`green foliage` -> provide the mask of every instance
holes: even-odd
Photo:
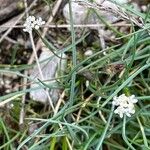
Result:
[[[84,32],[80,37],[74,28],[72,15],[70,6],[71,34],[66,32],[65,38],[70,38],[65,46],[58,48],[46,38],[43,38],[39,33],[35,35],[41,38],[46,47],[56,56],[65,52],[68,56],[66,69],[64,75],[55,78],[62,84],[55,86],[48,86],[45,81],[38,80],[39,88],[33,88],[27,87],[27,89],[16,91],[13,92],[0,97],[0,104],[8,100],[15,106],[13,108],[0,111],[0,149],[9,150],[17,149],[18,150],[24,149],[35,150],[56,150],[60,149],[65,150],[71,149],[76,150],[100,150],[104,149],[113,150],[146,150],[150,149],[150,80],[150,54],[149,19],[148,14],[139,12],[135,12],[130,6],[124,6],[124,10],[144,19],[144,23],[143,28],[138,27],[131,24],[130,33],[121,33],[118,28],[116,28],[99,17],[100,20],[107,26],[108,30],[112,30],[117,37],[115,42],[110,40],[108,43],[109,47],[102,50],[99,44],[99,38],[97,38],[87,47],[94,50],[94,54],[88,57],[78,56],[83,54],[85,47],[90,43],[86,43],[86,41],[91,32]],[[30,98],[26,97],[24,127],[20,130],[19,125],[19,119],[22,96],[30,92],[44,87],[52,89],[61,88],[65,93],[65,95],[57,113],[55,115],[48,106],[44,106],[35,102],[31,102]],[[133,94],[137,96],[138,102],[136,105],[136,112],[131,118],[125,117],[122,119],[117,116],[119,115],[114,114],[114,108],[112,105],[112,100],[114,96],[122,94],[125,90],[129,94]],[[27,65],[24,64],[15,66],[16,54],[18,47],[14,47],[12,53],[11,64],[0,66],[0,73],[14,74],[21,78],[25,78],[33,82],[35,81],[22,73],[27,70],[37,64]],[[29,131],[33,124],[37,126],[30,134]],[[49,0],[44,0],[47,5],[53,2]],[[88,79],[89,86],[85,86]],[[106,55],[103,54],[105,50]]]

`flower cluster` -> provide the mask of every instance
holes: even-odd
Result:
[[[24,27],[23,31],[26,32],[30,33],[31,32],[33,28],[37,30],[43,25],[45,24],[45,20],[44,22],[41,17],[37,18],[36,18],[33,16],[29,16],[26,20],[24,24],[25,29]]]
[[[130,117],[132,116],[130,115],[135,113],[135,110],[134,103],[137,103],[138,100],[135,98],[135,95],[132,95],[128,97],[124,94],[123,94],[118,97],[115,96],[113,99],[113,100],[112,104],[116,106],[118,106],[116,110],[114,112],[115,114],[119,114],[120,118],[124,117],[122,116],[125,115],[129,117]]]

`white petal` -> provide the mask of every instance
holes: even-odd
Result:
[[[131,99],[132,104],[133,103],[137,103],[139,101],[136,99]]]
[[[118,110],[117,109],[113,112],[116,114],[118,114]]]
[[[35,26],[35,24],[33,23],[29,26],[32,28],[36,27]]]
[[[31,21],[35,21],[35,17],[34,16],[30,16],[31,18],[30,19]]]
[[[39,16],[38,21],[41,22],[42,20],[41,16],[40,18]]]
[[[37,30],[39,29],[39,26],[37,25],[36,24],[34,28]]]
[[[120,118],[123,118],[123,113],[121,113],[119,114]]]
[[[42,20],[41,25],[44,25],[45,23],[45,21],[43,21]]]
[[[117,106],[117,102],[113,101],[112,104]]]
[[[113,99],[115,101],[118,99],[117,96],[114,96]]]
[[[131,114],[130,113],[126,113],[127,116],[130,117],[131,117]]]
[[[135,113],[135,109],[133,109],[129,111],[131,112],[129,113],[134,114]]]
[[[27,26],[27,23],[24,23],[23,26]]]
[[[27,31],[26,27],[25,29],[23,29],[24,32],[28,32]]]

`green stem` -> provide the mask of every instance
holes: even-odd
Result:
[[[69,0],[69,8],[70,16],[71,30],[72,44],[73,45],[72,50],[72,57],[73,61],[72,59],[73,64],[73,68],[77,67],[76,66],[76,58],[77,60],[76,56],[76,52],[75,37],[75,33],[73,24],[72,9],[71,0]],[[77,71],[73,72],[71,79],[71,87],[70,96],[69,100],[70,102],[69,106],[72,106],[74,102],[75,87],[76,76],[76,72]]]
[[[102,144],[106,136],[107,130],[108,132],[108,127],[110,126],[110,122],[112,118],[114,107],[114,105],[112,105],[111,112],[108,119],[107,123],[103,132],[99,140],[99,142],[96,148],[96,150],[100,150],[100,149],[102,146]]]
[[[133,150],[136,150],[129,142],[126,136],[125,130],[126,132],[125,124],[126,126],[126,116],[125,114],[123,120],[123,124],[122,135],[123,139],[128,146],[129,147]]]

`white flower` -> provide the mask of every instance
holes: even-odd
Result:
[[[132,95],[128,97],[124,94],[120,95],[119,97],[115,96],[113,99],[113,100],[112,104],[116,106],[118,106],[116,110],[114,112],[115,114],[119,114],[120,118],[122,118],[124,114],[129,117],[130,117],[132,116],[130,115],[135,113],[135,110],[134,103],[137,103],[138,100],[135,98],[135,95]]]
[[[26,27],[22,30],[25,32],[26,32],[30,33],[33,29],[33,28],[37,30],[43,25],[45,24],[45,20],[44,22],[41,17],[37,18],[36,18],[33,16],[29,16],[26,20],[23,26]]]

